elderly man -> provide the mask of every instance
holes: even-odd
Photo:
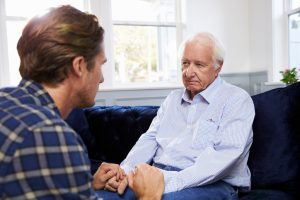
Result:
[[[206,33],[199,33],[184,42],[181,60],[183,83],[186,89],[175,90],[165,99],[152,122],[147,132],[141,136],[126,158],[120,165],[127,173],[140,163],[151,163],[163,172],[165,184],[163,199],[214,199],[237,199],[237,188],[250,189],[250,172],[247,166],[249,151],[252,141],[252,123],[255,115],[253,102],[247,92],[222,80],[219,76],[224,60],[224,49],[212,34]],[[126,183],[114,181],[113,177],[107,184],[105,188],[118,187],[122,191]]]
[[[73,108],[93,105],[95,96],[99,86],[104,80],[101,70],[102,65],[106,62],[106,58],[103,45],[103,37],[104,31],[98,23],[96,16],[82,12],[70,6],[63,6],[49,10],[45,15],[32,18],[24,29],[17,47],[21,62],[20,69],[22,79],[19,85],[13,88],[5,88],[0,90],[0,199],[98,199],[94,189],[102,189],[108,180],[112,177],[122,180],[122,172],[118,165],[103,163],[93,177],[90,173],[90,164],[85,147],[81,139],[64,121]],[[155,197],[159,199],[163,191],[163,174],[156,168],[141,164],[135,172],[128,177],[129,185],[140,199]],[[162,190],[151,190],[160,183]]]

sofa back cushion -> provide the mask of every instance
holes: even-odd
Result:
[[[90,131],[95,139],[91,145],[93,146],[87,148],[93,148],[89,153],[90,158],[96,160],[100,160],[108,162],[119,163],[126,157],[128,153],[134,145],[142,133],[146,132],[152,120],[156,115],[158,107],[156,106],[106,106],[95,106],[90,108],[84,109],[84,112],[89,125]]]
[[[267,92],[252,96],[254,102],[256,115],[254,120],[253,127],[254,136],[248,163],[252,176],[252,189],[267,188],[273,188],[286,189],[299,188],[300,180],[300,82],[283,88],[278,88]]]

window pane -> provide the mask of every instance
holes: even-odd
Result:
[[[290,67],[295,67],[300,68],[300,26],[300,12],[290,15],[289,20],[289,63]]]
[[[291,0],[291,8],[294,9],[300,7],[300,0]]]
[[[85,9],[84,8],[84,5],[83,0],[6,0],[5,4],[6,6],[6,15],[8,16],[12,16],[31,17],[41,12],[50,7],[54,7],[60,5],[66,4],[70,4],[75,7],[81,10]]]
[[[116,82],[121,83],[144,82],[174,82],[177,80],[176,51],[176,27],[164,27],[142,26],[136,26],[114,25],[114,48],[115,70],[115,74]]]
[[[114,21],[132,21],[139,22],[137,21],[150,22],[175,22],[175,0],[112,0],[112,17]]]
[[[27,18],[31,17],[43,11],[47,8],[56,6],[64,4],[70,4],[75,7],[81,10],[84,10],[84,0],[46,0],[40,1],[42,0],[28,0],[24,1],[18,0],[5,0],[6,10],[6,16],[15,16]],[[23,27],[26,25],[26,21],[18,20],[10,20],[10,19],[6,21],[7,39],[7,47],[8,57],[9,85],[17,85],[21,78],[19,74],[19,66],[20,62],[16,46],[17,46],[17,42],[21,35]],[[27,6],[29,5],[35,5],[33,6]]]
[[[21,35],[22,30],[25,25],[25,21],[10,21],[8,22],[7,23],[7,31],[8,33],[7,37],[8,51],[9,71],[9,75],[10,85],[17,85],[21,79],[21,77],[19,73],[19,69],[20,61],[17,51],[17,42]]]

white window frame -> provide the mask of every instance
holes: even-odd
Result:
[[[8,32],[7,31],[7,27],[6,25],[7,21],[24,21],[29,20],[25,17],[15,16],[8,16],[5,9],[6,5],[5,4],[5,0],[0,0],[0,14],[1,12],[0,19],[0,69],[0,87],[12,86],[10,78],[9,59],[8,50],[9,50],[8,46],[7,37]],[[82,0],[83,4],[84,10],[90,10],[89,8],[89,4],[91,0]],[[17,49],[15,46],[15,51],[17,51]],[[19,66],[14,66],[17,67]]]
[[[287,31],[289,31],[289,16],[297,13],[300,13],[300,5],[298,8],[294,8],[293,10],[292,5],[292,0],[288,0],[287,3],[288,4],[287,7],[287,12],[286,16],[287,20]],[[291,66],[290,61],[290,56],[289,58],[290,51],[289,53],[290,48],[288,46],[288,66],[290,67],[294,67],[292,66]],[[289,45],[289,40],[288,38],[287,45]],[[288,36],[289,38],[289,34],[288,32]]]
[[[268,69],[268,78],[269,82],[279,82],[282,77],[280,71],[290,68],[289,57],[289,15],[300,11],[300,8],[291,9],[291,0],[272,0],[272,54],[271,52],[272,57],[272,61]]]
[[[114,81],[114,71],[113,44],[113,30],[111,6],[111,1],[105,0],[84,0],[84,7],[99,18],[100,24],[104,27],[105,31],[104,43],[105,47],[106,56],[108,59],[107,63],[103,67],[103,71],[105,79],[105,82],[100,85],[100,89],[115,90],[122,89],[123,86],[117,85]],[[0,87],[8,86],[9,80],[9,68],[7,36],[6,22],[9,18],[9,20],[24,20],[24,18],[17,17],[7,17],[5,11],[5,1],[0,0],[0,13],[4,13],[0,17],[0,53]],[[181,17],[182,6],[184,6],[184,0],[175,0],[176,8],[176,23],[171,25],[176,25],[177,49],[182,40],[183,36],[184,26],[182,22],[182,15]],[[178,84],[174,85],[162,84],[159,83],[154,85],[151,82],[151,87],[149,87],[149,84],[141,84],[137,83],[126,86],[127,90],[129,88],[133,89],[135,88],[139,89],[144,88],[168,88],[177,87],[181,85],[181,72],[178,60],[177,58],[178,74],[177,80]],[[133,24],[137,25],[140,23],[135,23]]]
[[[288,27],[287,10],[288,0],[272,0],[272,16],[271,21],[272,19],[271,34],[271,44],[270,48],[271,52],[270,51],[271,61],[269,64],[268,71],[268,77],[269,83],[280,83],[281,76],[280,71],[285,70],[288,66]]]
[[[137,26],[141,25],[146,26],[176,26],[176,37],[177,50],[179,46],[182,41],[185,26],[182,22],[182,10],[185,5],[183,0],[175,0],[175,8],[176,16],[175,23],[154,23],[144,22],[112,21],[112,14],[111,1],[103,0],[98,1],[91,1],[91,10],[94,14],[99,13],[102,14],[98,16],[105,30],[105,50],[108,60],[108,62],[104,65],[103,70],[104,75],[105,79],[104,83],[102,83],[100,87],[105,90],[135,89],[139,89],[168,88],[176,88],[182,86],[181,75],[181,70],[180,65],[178,59],[176,60],[177,66],[177,80],[176,84],[172,83],[142,83],[120,84],[115,82],[114,72],[115,68],[113,46],[113,25],[130,25]]]
[[[9,72],[8,65],[9,67],[8,56],[7,33],[5,24],[6,22],[5,2],[6,1],[0,1],[0,13],[2,13],[0,16],[0,58],[1,62],[0,63],[0,87],[2,87],[6,85],[9,81],[9,75],[8,77]]]

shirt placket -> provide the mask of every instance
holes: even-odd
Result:
[[[190,105],[188,109],[187,118],[187,127],[188,129],[192,129],[194,122],[196,112],[197,108],[197,105],[193,103],[193,104]]]

